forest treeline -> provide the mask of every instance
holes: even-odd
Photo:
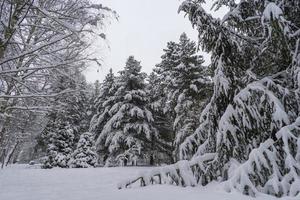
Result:
[[[111,69],[101,84],[97,82],[89,97],[84,93],[63,96],[63,101],[67,103],[65,107],[48,115],[49,121],[39,138],[40,144],[47,151],[43,168],[62,167],[86,167],[100,165],[105,166],[140,165],[156,165],[173,163],[181,159],[179,155],[179,146],[187,136],[191,135],[199,124],[199,115],[212,94],[212,83],[209,68],[202,65],[204,61],[201,55],[197,55],[197,48],[196,43],[191,41],[184,32],[178,42],[169,42],[164,52],[161,63],[157,64],[149,76],[141,70],[143,66],[131,55],[125,64],[124,69],[115,74]],[[70,83],[64,79],[61,84],[66,86]]]
[[[203,9],[204,0],[184,0],[178,11],[185,13],[191,24],[198,32],[198,43],[193,42],[183,32],[178,41],[170,41],[164,50],[160,63],[153,67],[153,72],[148,75],[142,72],[140,62],[130,55],[121,72],[110,71],[103,82],[97,82],[93,87],[86,82],[81,70],[92,62],[100,62],[84,51],[89,47],[90,37],[95,36],[105,39],[104,33],[94,33],[94,28],[105,25],[105,19],[118,17],[113,11],[101,5],[92,4],[87,1],[70,1],[3,1],[1,17],[6,23],[0,30],[1,37],[0,44],[0,148],[3,165],[18,159],[18,155],[25,153],[20,146],[27,140],[34,142],[31,158],[42,157],[42,168],[63,167],[85,167],[131,165],[153,165],[170,164],[125,182],[120,188],[128,186],[138,181],[143,185],[168,183],[185,186],[205,185],[213,181],[226,181],[226,188],[228,192],[235,190],[245,194],[255,196],[260,193],[270,194],[276,196],[296,196],[300,194],[300,38],[300,2],[296,0],[243,0],[239,1],[225,0],[215,0],[213,8],[217,10],[224,7],[229,9],[222,19],[216,18]],[[199,49],[211,54],[211,63],[205,67],[203,58],[199,53]],[[27,133],[40,133],[36,135]]]

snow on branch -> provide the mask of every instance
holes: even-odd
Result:
[[[257,148],[252,150],[247,161],[239,166],[234,172],[233,176],[227,181],[225,189],[229,192],[235,190],[248,195],[255,196],[260,192],[271,194],[277,196],[299,196],[300,192],[300,117],[298,117],[294,123],[283,127],[276,134],[277,139],[274,143],[273,139],[269,139],[263,143]]]
[[[118,184],[118,189],[126,188],[136,183],[140,183],[140,186],[145,186],[153,184],[174,184],[180,186],[195,186],[199,183],[201,179],[199,178],[198,173],[203,174],[205,167],[209,161],[213,160],[215,156],[215,153],[209,153],[202,156],[196,157],[190,161],[184,160],[178,162],[174,164],[162,167],[159,167],[151,171],[140,174],[138,177],[128,180],[126,180]]]
[[[280,7],[278,7],[275,3],[271,2],[269,3],[268,4],[263,12],[263,19],[269,20],[274,19],[279,19],[280,16],[284,14],[283,13]]]
[[[67,89],[63,91],[58,93],[50,94],[32,94],[16,95],[0,95],[0,98],[19,98],[17,99],[24,98],[51,98],[55,97],[68,93],[74,92],[77,90],[71,90]]]
[[[5,109],[5,111],[14,110],[18,110],[31,111],[37,113],[46,113],[53,110],[54,108],[54,106],[26,106],[28,107],[24,106],[12,106],[14,107],[9,107]]]
[[[12,73],[16,73],[24,71],[36,71],[46,69],[51,69],[55,68],[55,69],[59,67],[69,67],[67,66],[73,63],[77,62],[77,59],[76,61],[64,62],[59,63],[47,66],[39,67],[33,67],[29,68],[27,67],[23,67],[15,69],[7,70],[0,71],[0,75],[10,74]]]
[[[38,46],[35,47],[22,53],[18,55],[10,56],[12,57],[7,58],[0,62],[0,66],[8,62],[15,60],[24,56],[30,55],[37,51],[38,51],[48,46],[50,46],[67,38],[71,36],[73,34],[67,34],[69,35],[58,36],[60,37],[55,37],[50,41],[42,45]]]

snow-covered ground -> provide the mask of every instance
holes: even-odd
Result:
[[[159,199],[168,200],[197,200],[248,200],[253,198],[235,193],[226,193],[220,184],[213,183],[205,187],[191,187],[183,188],[175,186],[165,185],[158,185],[141,188],[124,189],[120,190],[117,189],[117,184],[124,179],[131,177],[144,170],[150,169],[140,167],[110,168],[76,169],[53,169],[49,170],[39,169],[38,166],[19,165],[15,165],[0,171],[0,200],[161,200]],[[268,196],[256,198],[259,200],[275,200],[276,198]],[[296,198],[281,198],[290,200]]]

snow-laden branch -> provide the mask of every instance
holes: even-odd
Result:
[[[52,106],[28,106],[30,107],[22,106],[14,106],[12,107],[8,107],[7,106],[6,111],[11,110],[19,110],[34,111],[43,111],[47,112],[53,110],[54,107]]]
[[[25,56],[33,54],[33,53],[46,47],[54,44],[71,36],[73,34],[69,34],[67,35],[62,36],[58,37],[57,37],[49,42],[48,42],[44,44],[33,48],[22,53],[18,55],[7,58],[5,60],[1,61],[0,62],[0,66],[6,63],[17,59]]]
[[[25,67],[20,67],[22,68],[8,70],[0,71],[0,75],[3,75],[12,73],[16,73],[24,71],[36,71],[45,69],[49,69],[61,67],[69,67],[67,66],[73,63],[78,61],[76,60],[77,61],[63,62],[47,66],[39,67],[33,67],[29,68]]]
[[[163,167],[156,168],[151,171],[143,173],[135,178],[128,180],[126,180],[118,184],[118,189],[126,188],[131,185],[138,182],[140,183],[140,186],[145,186],[153,184],[173,184],[181,186],[196,186],[200,180],[198,176],[199,172],[203,173],[205,169],[205,166],[208,162],[213,160],[216,154],[214,153],[209,153],[204,155],[196,157],[190,161],[184,160],[178,162],[174,164]]]
[[[51,19],[59,24],[68,30],[72,32],[72,33],[77,35],[81,30],[77,30],[73,25],[67,22],[67,20],[63,21],[58,18],[51,15],[51,13],[50,13],[46,10],[35,4],[34,7],[36,9],[48,18]]]
[[[231,178],[227,181],[225,189],[228,191],[236,190],[240,192],[254,196],[260,192],[271,194],[278,196],[295,196],[300,193],[300,163],[299,165],[300,157],[300,139],[299,135],[300,125],[300,118],[298,117],[295,122],[280,129],[276,134],[277,140],[276,142],[270,139],[261,144],[258,148],[252,150],[247,161],[234,170]],[[284,163],[284,171],[280,163]]]
[[[74,92],[77,90],[71,90],[67,89],[63,91],[58,93],[48,94],[32,94],[16,95],[0,95],[0,98],[18,98],[16,99],[25,98],[51,98],[55,97],[68,93]]]

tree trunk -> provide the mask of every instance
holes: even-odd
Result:
[[[2,162],[1,167],[2,170],[4,167],[6,155],[6,149],[4,148],[2,153],[1,164]]]
[[[9,164],[12,157],[20,142],[18,141],[17,141],[9,152],[5,159],[5,166],[7,166]]]

